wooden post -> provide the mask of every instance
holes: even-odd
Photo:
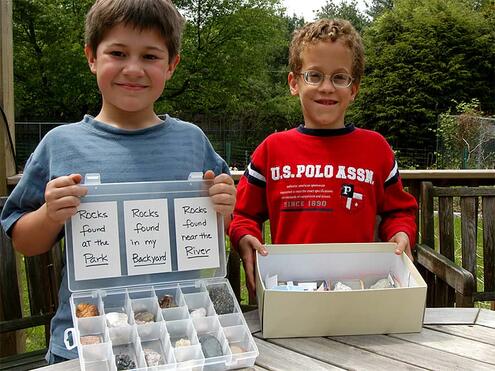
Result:
[[[12,22],[12,0],[2,0],[0,3],[0,28],[1,32],[0,53],[0,104],[5,114],[8,123],[5,122],[3,115],[0,115],[0,195],[7,195],[7,177],[15,175],[16,171],[10,144],[7,126],[8,124],[13,143],[15,143],[14,126],[14,97],[13,74],[13,45]]]
[[[9,130],[12,141],[12,145],[15,146],[14,116],[13,57],[12,7],[12,0],[0,0],[0,105],[5,113],[5,117],[0,113],[0,197],[8,194],[7,177],[17,174],[13,158],[9,136]],[[22,305],[19,288],[16,283],[20,282],[16,279],[20,260],[19,255],[14,253],[13,248],[1,248],[2,264],[8,264],[12,270],[6,271],[2,268],[2,285],[0,285],[0,291],[8,290],[8,295],[1,297],[8,300],[0,311],[0,321],[18,318],[22,317]],[[0,352],[3,356],[23,351],[25,346],[25,330],[3,334],[0,338]],[[1,247],[7,243],[2,233]],[[3,200],[1,205],[3,209]]]

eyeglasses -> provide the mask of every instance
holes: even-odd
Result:
[[[298,75],[302,75],[304,80],[306,84],[314,86],[320,86],[323,82],[326,76],[330,77],[332,83],[335,88],[347,88],[353,83],[354,79],[352,76],[346,73],[337,73],[330,75],[324,74],[318,71],[311,70],[305,71]]]

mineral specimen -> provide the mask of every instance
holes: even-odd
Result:
[[[209,288],[209,294],[216,312],[219,314],[234,313],[234,302],[232,297],[230,293],[225,286],[217,286]]]
[[[234,354],[243,353],[246,351],[241,347],[237,345],[230,345],[231,352]]]
[[[117,370],[128,370],[136,368],[136,364],[131,358],[128,354],[117,354],[115,357],[115,361],[117,368]]]
[[[140,325],[152,322],[154,322],[154,315],[151,313],[147,311],[141,311],[143,312],[139,312],[135,313],[134,317],[136,324]]]
[[[191,318],[198,318],[205,317],[207,313],[206,309],[202,307],[199,308],[194,310],[192,310],[190,314]]]
[[[393,286],[387,278],[385,278],[378,280],[376,283],[371,286],[370,285],[370,289],[379,289],[388,288],[392,288]]]
[[[97,306],[93,304],[83,303],[79,303],[76,308],[76,314],[77,318],[98,316],[99,312]]]
[[[209,335],[202,335],[200,336],[199,337],[199,341],[201,345],[203,353],[206,359],[207,358],[221,356],[223,355],[221,343],[213,336]]]
[[[128,318],[127,314],[118,312],[111,312],[106,314],[106,318],[108,326],[111,327],[117,327],[124,326],[128,324]]]
[[[340,282],[338,282],[335,284],[334,291],[352,291],[352,288]]]
[[[80,344],[82,345],[86,345],[97,344],[101,343],[101,339],[100,336],[88,335],[86,336],[81,336],[80,339]]]
[[[189,346],[191,345],[191,341],[189,339],[185,338],[181,338],[175,342],[175,347],[182,347]]]
[[[171,295],[165,295],[159,299],[159,304],[160,308],[164,309],[169,308],[175,307],[177,306],[175,302],[174,297]]]
[[[157,366],[160,364],[161,360],[161,355],[153,350],[151,349],[146,348],[144,349],[143,349],[145,357],[146,362],[148,367]]]

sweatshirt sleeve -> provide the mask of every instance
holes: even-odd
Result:
[[[266,181],[263,158],[263,142],[255,151],[252,157],[252,160],[241,178],[237,188],[237,198],[234,212],[234,216],[229,228],[229,235],[233,246],[237,251],[239,240],[247,234],[252,235],[262,242],[262,225],[268,218],[266,195]]]
[[[418,210],[418,206],[414,197],[403,189],[402,182],[400,178],[397,163],[394,158],[392,169],[384,184],[383,200],[379,206],[379,213],[382,219],[379,230],[381,239],[387,241],[400,231],[405,232],[408,236],[410,241],[411,249],[415,247],[417,230],[416,217]]]

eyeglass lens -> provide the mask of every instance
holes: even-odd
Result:
[[[336,88],[345,88],[350,86],[352,82],[352,77],[345,73],[338,73],[331,75],[331,80],[333,84]],[[325,77],[328,76],[318,71],[306,71],[302,73],[305,82],[311,85],[318,85],[322,84]]]

